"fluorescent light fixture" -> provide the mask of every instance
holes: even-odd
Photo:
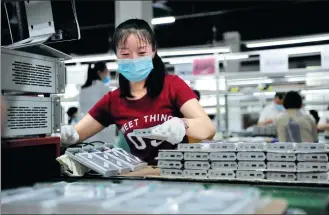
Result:
[[[106,65],[109,71],[110,70],[117,70],[118,68],[118,64],[115,62],[109,62],[111,63],[106,63]]]
[[[168,50],[160,50],[158,51],[158,55],[161,57],[171,56],[186,55],[193,55],[206,54],[210,54],[221,53],[230,52],[230,48],[226,47],[210,47],[208,48],[188,48],[184,49]]]
[[[329,40],[329,34],[321,34],[323,35],[319,35],[307,36],[298,38],[282,39],[270,40],[264,41],[266,40],[261,41],[247,42],[245,43],[248,49],[249,48],[255,48],[273,46],[286,45],[293,44],[304,43],[313,42],[324,41]]]
[[[111,54],[105,54],[101,55],[96,55],[80,57],[73,57],[73,59],[64,61],[66,64],[71,63],[80,63],[89,62],[106,61],[111,60],[115,60],[118,58],[115,55]]]
[[[154,18],[151,20],[151,24],[154,25],[167,24],[176,22],[175,21],[175,17],[171,16],[167,17]]]
[[[257,78],[247,79],[235,79],[227,80],[227,85],[233,86],[246,85],[262,84],[266,84],[273,83],[273,80],[265,77],[261,78]]]
[[[213,55],[202,55],[204,56],[199,56],[181,57],[163,58],[163,62],[166,62],[174,65],[175,64],[181,64],[194,63],[192,62],[196,59],[202,59],[216,57]],[[228,55],[224,57],[225,56],[216,56],[217,60],[234,60],[245,59],[249,58],[249,55],[245,54],[239,54],[237,55]]]
[[[235,60],[248,59],[249,57],[249,55],[245,54],[223,54],[222,56],[218,56],[217,59],[220,60]]]
[[[275,92],[257,92],[253,93],[253,96],[274,96],[275,94]]]
[[[306,79],[306,77],[304,76],[285,76],[286,81],[289,82],[299,82],[307,80]]]

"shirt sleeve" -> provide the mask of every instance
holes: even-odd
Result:
[[[267,108],[266,106],[265,108],[261,113],[259,118],[258,123],[265,122],[267,118],[267,111],[268,113]]]
[[[174,76],[174,77],[170,84],[170,88],[171,94],[175,103],[176,104],[178,109],[179,109],[188,101],[192,99],[197,99],[197,97],[195,93],[193,91],[182,79],[177,76]]]
[[[88,113],[97,121],[105,127],[107,127],[112,124],[114,124],[114,121],[112,116],[110,112],[111,102],[111,93],[109,93],[105,95],[91,108]]]

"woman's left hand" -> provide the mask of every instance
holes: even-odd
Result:
[[[172,144],[176,144],[181,142],[186,134],[186,131],[184,122],[182,119],[175,117],[174,117],[160,125],[155,128],[155,132],[157,132],[161,133],[161,135],[167,136],[167,137],[166,141]]]

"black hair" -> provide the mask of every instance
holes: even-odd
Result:
[[[166,74],[165,66],[161,59],[157,53],[157,46],[154,33],[152,29],[149,25],[145,20],[137,19],[129,19],[118,26],[115,30],[113,37],[113,47],[116,54],[117,52],[117,48],[121,43],[125,43],[129,35],[134,34],[138,37],[139,40],[149,42],[152,46],[153,51],[155,51],[155,55],[152,60],[153,64],[153,69],[147,78],[145,84],[147,91],[147,95],[151,97],[151,98],[155,98],[159,96],[163,88],[165,78]],[[123,97],[133,98],[131,92],[129,80],[126,79],[123,75],[119,74],[119,82],[120,96]]]
[[[283,105],[286,109],[298,109],[302,107],[302,98],[298,92],[294,91],[290,91],[285,95]]]
[[[280,100],[284,99],[284,98],[286,94],[283,92],[278,92],[275,94],[275,98],[279,98]]]
[[[311,110],[309,111],[310,113],[314,118],[316,122],[317,125],[318,123],[320,119],[320,118],[317,111],[315,110]]]
[[[67,112],[68,118],[69,116],[68,124],[70,125],[73,119],[73,115],[78,112],[78,108],[74,107],[70,107]]]
[[[87,79],[85,83],[82,87],[82,88],[86,88],[92,85],[93,81],[97,80],[101,80],[99,75],[98,72],[99,71],[104,71],[106,69],[106,65],[105,62],[98,62],[96,63],[95,63],[93,68],[92,69],[92,64],[89,64],[88,69]]]
[[[196,95],[197,96],[197,100],[200,100],[201,96],[200,98],[200,92],[197,90],[193,90],[193,91]]]

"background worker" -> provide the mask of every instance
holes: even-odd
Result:
[[[306,142],[317,142],[317,130],[315,121],[310,114],[304,114],[301,109],[303,106],[302,102],[302,98],[299,93],[294,91],[289,91],[286,95],[284,99],[284,103],[283,104],[286,110],[286,112],[279,116],[276,122],[277,132],[278,138],[280,142],[293,142],[297,143]]]
[[[279,93],[276,93],[272,103],[265,107],[261,113],[258,121],[258,125],[261,126],[265,126],[271,124],[273,124],[280,115],[281,114],[285,112],[285,109],[283,105],[283,101],[284,99],[285,93],[281,92],[277,92]]]
[[[91,108],[106,94],[110,91],[109,85],[110,79],[109,72],[106,66],[105,62],[98,62],[94,64],[89,64],[87,76],[87,79],[85,83],[81,88],[81,91],[79,97],[80,112],[82,117],[86,115]],[[107,143],[111,142],[111,135],[108,127],[102,131],[86,140],[86,142],[100,141]]]

